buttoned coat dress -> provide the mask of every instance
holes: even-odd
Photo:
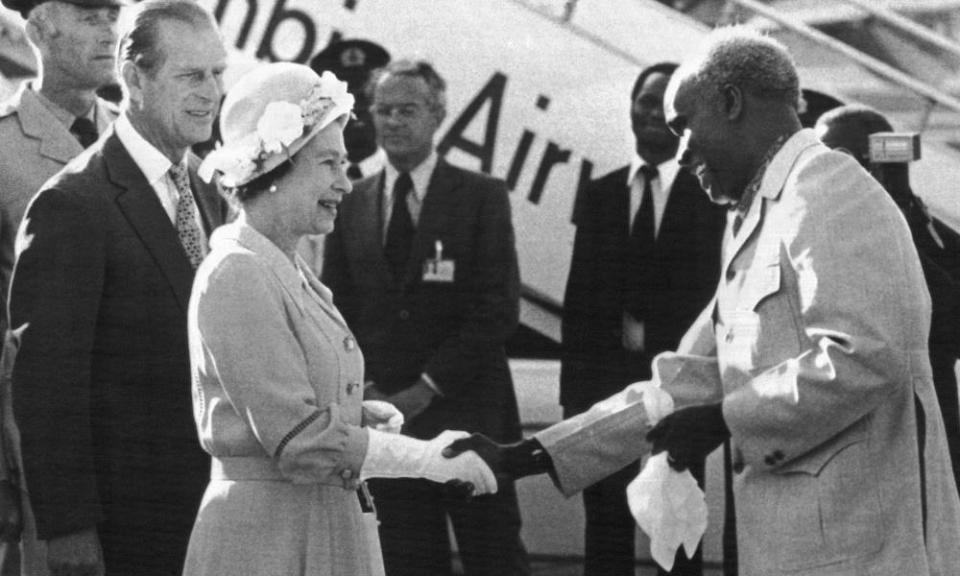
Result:
[[[673,395],[678,406],[722,401],[724,417],[732,435],[740,575],[747,576],[800,575],[837,576],[954,575],[960,565],[960,504],[953,481],[942,423],[933,388],[927,346],[930,323],[930,301],[917,254],[902,216],[882,188],[848,156],[827,150],[808,129],[795,134],[774,157],[738,235],[725,237],[722,276],[716,297],[685,336],[677,352],[656,357],[653,380]],[[537,434],[552,457],[562,492],[572,494],[649,450],[643,436],[650,427],[630,387],[581,415]]]
[[[273,243],[240,220],[220,228],[212,238],[212,251],[199,269],[191,300],[189,323],[195,419],[203,448],[213,457],[212,478],[204,496],[190,542],[184,575],[281,575],[366,576],[382,569],[381,560],[372,553],[355,488],[367,446],[367,432],[361,428],[363,357],[350,330],[332,302],[331,294],[312,274],[299,256],[297,267]]]

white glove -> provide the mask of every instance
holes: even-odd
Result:
[[[394,405],[388,402],[377,400],[364,400],[362,403],[362,425],[387,433],[399,434],[404,422],[404,415]]]
[[[361,479],[410,477],[415,478],[423,478],[442,483],[452,480],[458,480],[471,483],[474,487],[474,495],[496,493],[498,488],[496,478],[487,464],[475,452],[466,452],[451,459],[443,457],[441,451],[455,440],[468,437],[470,433],[459,431],[446,431],[429,441],[419,440],[406,436],[382,432],[368,427],[369,439],[367,454],[361,469]]]

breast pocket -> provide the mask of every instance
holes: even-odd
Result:
[[[771,318],[771,306],[766,305],[772,301],[781,289],[780,267],[775,263],[750,274],[734,299],[735,305],[732,310],[723,314],[726,323],[725,348],[725,356],[742,369],[752,371],[758,367],[773,363],[765,360],[765,340],[771,337],[771,328],[777,326],[779,319]]]
[[[786,572],[819,574],[829,566],[842,564],[876,554],[884,544],[883,524],[878,492],[871,481],[870,465],[871,459],[863,430],[864,422],[832,444],[784,466],[775,472],[778,478],[777,513],[778,551],[780,567]]]

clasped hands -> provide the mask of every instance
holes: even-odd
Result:
[[[730,433],[723,419],[722,404],[692,406],[678,410],[666,416],[647,433],[646,440],[652,444],[651,454],[668,451],[668,463],[674,470],[683,471],[703,460],[729,437]],[[536,439],[527,439],[511,444],[498,444],[482,434],[476,433],[468,437],[456,440],[443,450],[443,455],[449,459],[467,451],[473,451],[487,464],[499,480],[511,481],[527,476],[552,471],[553,466],[549,456]]]

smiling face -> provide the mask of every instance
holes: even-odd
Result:
[[[151,72],[128,61],[123,64],[123,73],[130,97],[129,114],[130,120],[144,138],[173,161],[179,161],[187,147],[209,139],[223,92],[222,74],[226,66],[226,52],[217,31],[208,23],[191,24],[177,20],[165,20],[158,23],[158,51],[161,55],[161,63]]]
[[[734,202],[740,197],[743,188],[747,183],[739,166],[743,165],[738,155],[738,139],[724,112],[722,99],[719,92],[706,87],[697,86],[692,78],[675,75],[668,88],[665,97],[666,124],[680,139],[677,155],[680,165],[698,178],[702,187],[714,202],[725,204]]]
[[[53,2],[43,8],[50,25],[38,27],[43,31],[40,50],[44,71],[45,81],[55,81],[75,89],[96,89],[113,81],[115,77],[115,54],[119,7],[83,7],[61,2]]]
[[[668,128],[664,119],[663,104],[664,94],[670,78],[667,74],[660,73],[653,73],[647,77],[632,103],[631,110],[631,123],[636,142],[637,153],[647,162],[653,164],[659,164],[673,156],[676,152],[678,144],[678,138]]]
[[[399,168],[408,170],[416,166],[428,157],[433,147],[433,136],[443,120],[443,111],[433,99],[427,83],[422,78],[392,75],[388,75],[377,84],[374,92],[373,117],[379,143],[384,149],[393,164]]]
[[[294,156],[292,169],[276,182],[277,192],[273,193],[267,192],[263,200],[275,203],[273,213],[288,237],[295,240],[304,235],[325,234],[332,232],[339,204],[353,188],[346,174],[347,154],[340,122],[334,122],[323,129]]]

